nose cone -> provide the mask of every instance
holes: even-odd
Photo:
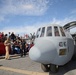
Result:
[[[29,56],[32,60],[37,61],[39,59],[40,55],[40,51],[38,49],[38,47],[37,49],[34,45],[30,50],[29,52]]]
[[[53,43],[53,42],[50,41],[45,39],[46,40],[42,39],[38,41],[37,41],[33,47],[29,50],[29,57],[33,60],[37,62],[45,64],[49,64],[54,61],[55,58],[57,53],[55,46]]]

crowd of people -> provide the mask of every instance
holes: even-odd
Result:
[[[13,54],[20,53],[21,57],[26,56],[26,54],[29,50],[29,46],[26,41],[26,40],[21,37],[18,36],[20,35],[15,35],[14,32],[10,33],[10,32],[7,34],[2,33],[4,32],[1,33],[0,31],[0,42],[3,42],[4,43],[6,52],[5,59],[10,59],[9,52],[10,50],[12,55]],[[33,46],[33,43],[30,45]]]

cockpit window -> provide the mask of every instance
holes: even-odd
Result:
[[[60,36],[59,31],[57,26],[54,26],[54,32],[55,36]]]
[[[47,28],[47,36],[52,36],[52,27],[50,26],[48,27]]]
[[[43,27],[41,32],[41,36],[39,37],[43,37],[45,32],[45,27]]]
[[[60,29],[62,36],[65,36],[65,34],[62,27],[60,27]]]
[[[41,28],[39,28],[36,35],[37,39],[39,37]]]

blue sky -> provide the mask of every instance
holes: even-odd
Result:
[[[62,25],[62,26],[67,23],[72,21],[76,21],[76,0],[0,0],[0,32],[8,33],[9,32],[15,32],[15,34],[24,34],[28,33],[26,34],[32,33],[36,31],[38,27],[42,25],[53,24],[53,23]],[[75,29],[72,30],[75,31]]]

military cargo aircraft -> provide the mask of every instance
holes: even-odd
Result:
[[[60,66],[64,65],[71,60],[71,59],[74,54],[74,41],[70,33],[68,33],[70,32],[66,30],[68,27],[68,23],[67,25],[63,27],[59,25],[55,24],[51,24],[49,25],[43,26],[39,28],[38,28],[36,36],[34,43],[34,46],[30,49],[29,53],[29,57],[33,60],[37,62],[41,63],[41,67],[43,70],[43,71],[47,72],[45,71],[57,72],[59,67]],[[71,23],[69,23],[70,28],[71,27]]]

